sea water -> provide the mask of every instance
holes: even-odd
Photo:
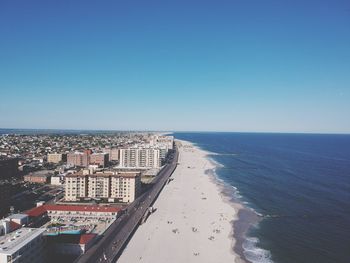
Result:
[[[261,218],[258,222],[252,221],[248,231],[241,243],[243,255],[249,262],[309,263],[350,263],[350,135],[289,134],[245,133],[174,133],[176,138],[191,141],[203,149],[213,153],[210,157],[220,164],[216,170],[216,175],[228,185],[232,186],[234,197],[239,199],[244,206],[254,211]]]

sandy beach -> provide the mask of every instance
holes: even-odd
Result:
[[[136,262],[151,262],[155,263],[174,262],[221,262],[241,262],[240,258],[233,250],[235,243],[233,236],[233,221],[237,219],[238,207],[235,207],[222,196],[220,187],[208,173],[215,165],[206,157],[207,153],[187,142],[181,141],[179,161],[179,165],[172,176],[173,180],[165,186],[154,205],[157,210],[148,219],[144,224],[139,227],[117,262],[123,263]]]

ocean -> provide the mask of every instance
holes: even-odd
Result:
[[[217,177],[232,189],[232,199],[241,203],[247,211],[251,211],[258,215],[254,221],[243,216],[240,220],[248,220],[249,226],[248,230],[238,243],[245,259],[250,262],[303,263],[350,263],[350,135],[289,134],[247,133],[174,133],[174,137],[195,143],[199,147],[212,153],[210,156],[218,165],[215,172]]]

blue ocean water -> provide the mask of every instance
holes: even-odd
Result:
[[[242,203],[262,215],[261,219],[258,224],[251,227],[243,244],[245,257],[253,262],[304,263],[316,262],[321,263],[350,263],[350,135],[283,134],[235,133],[174,133],[176,138],[193,142],[202,148],[214,153],[211,157],[217,162],[221,164],[216,171],[218,177],[230,185],[236,187]]]

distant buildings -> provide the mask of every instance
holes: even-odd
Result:
[[[31,228],[21,228],[16,231],[9,233],[3,236],[0,236],[0,263],[16,262],[31,263],[35,262],[36,263],[45,262],[45,258],[44,249],[45,242],[43,238],[43,232],[45,232],[45,229]]]
[[[172,150],[174,145],[174,136],[163,136],[155,135],[151,138],[150,143],[150,145],[153,146],[157,145],[159,146],[163,146],[170,150]]]
[[[109,158],[109,157],[108,153],[94,153],[93,154],[91,150],[87,150],[83,152],[79,152],[69,153],[67,155],[67,164],[69,165],[81,167],[87,167],[90,165],[97,165],[103,167],[107,166]]]
[[[144,169],[160,168],[163,164],[167,156],[169,151],[173,149],[174,141],[174,136],[158,136],[156,135],[151,137],[149,144],[145,143],[140,145],[135,145],[131,147],[125,148],[121,148],[119,151],[119,167],[122,168],[146,168]]]
[[[141,174],[138,172],[129,172],[119,173],[111,172],[90,174],[82,172],[66,176],[65,201],[79,201],[87,198],[102,199],[112,202],[133,202],[140,192],[141,184]]]
[[[53,174],[53,173],[46,170],[47,171],[44,170],[40,171],[39,171],[27,174],[28,175],[23,176],[24,181],[32,183],[38,183],[45,184],[49,183],[51,178]]]
[[[80,152],[68,153],[67,156],[67,164],[70,165],[74,166],[87,167],[90,163],[90,156],[92,152],[91,150],[87,150],[84,152]]]
[[[90,160],[89,164],[92,165],[97,165],[101,167],[106,167],[108,164],[109,158],[109,154],[107,153],[94,153],[90,155]]]
[[[47,156],[47,162],[50,163],[55,163],[66,162],[67,160],[67,154],[53,153],[49,153]]]
[[[119,149],[117,148],[104,148],[103,151],[104,152],[109,154],[109,161],[118,161],[119,159]]]

